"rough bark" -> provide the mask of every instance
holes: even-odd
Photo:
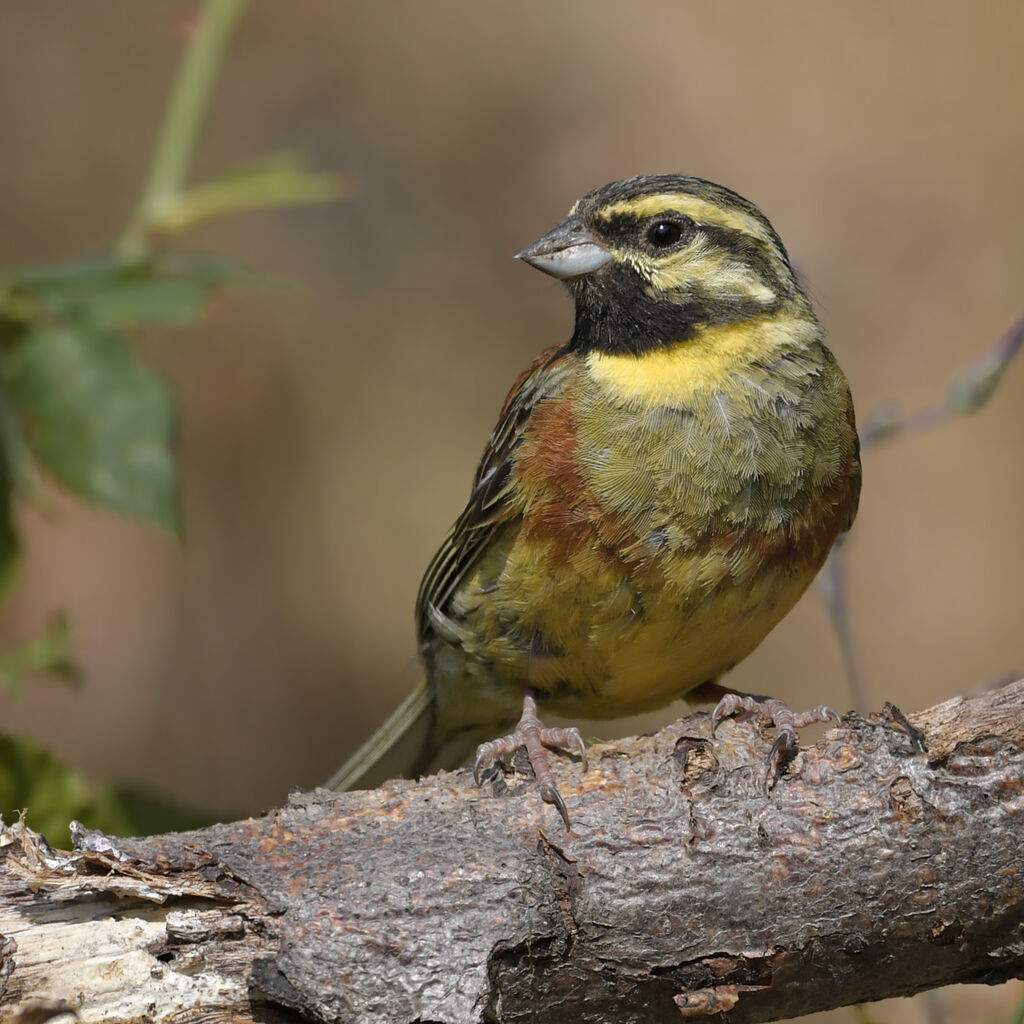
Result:
[[[726,722],[711,741],[707,714],[690,716],[656,734],[593,748],[587,774],[566,758],[557,769],[574,828],[566,835],[555,810],[541,804],[527,783],[505,792],[501,779],[478,791],[465,771],[351,794],[296,793],[284,807],[263,817],[184,834],[118,841],[78,830],[73,854],[55,852],[20,823],[0,834],[0,1018],[25,1024],[73,1007],[82,1023],[137,1021],[508,1021],[722,1021],[765,1021],[955,982],[998,982],[1024,974],[1024,681],[910,716],[927,749],[891,715],[866,722],[852,715],[794,758],[768,793],[763,789],[761,765],[771,738],[749,719]]]

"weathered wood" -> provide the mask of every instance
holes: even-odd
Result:
[[[506,793],[501,779],[479,792],[465,771],[351,794],[301,793],[267,816],[180,835],[113,841],[79,830],[76,853],[57,853],[19,823],[0,834],[0,1017],[26,1024],[74,1007],[82,1024],[140,1021],[479,1021],[709,1021],[757,1022],[959,982],[998,982],[1024,973],[1024,681],[910,716],[928,743],[923,754],[893,722],[848,717],[813,748],[800,752],[768,794],[759,782],[769,736],[748,720],[725,722],[712,742],[706,713],[686,718],[656,734],[593,748],[587,774],[566,759],[557,770],[574,828],[570,835],[526,783]]]

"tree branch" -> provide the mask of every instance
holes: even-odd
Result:
[[[622,1021],[766,1021],[956,982],[999,982],[1024,973],[1024,689],[1024,681],[911,716],[928,747],[920,753],[897,715],[866,721],[850,715],[815,747],[799,753],[769,794],[759,785],[769,737],[749,720],[725,722],[711,743],[707,714],[692,715],[653,735],[595,747],[587,774],[565,759],[558,782],[573,820],[570,835],[526,783],[506,793],[501,779],[481,793],[464,771],[352,794],[295,793],[288,805],[259,819],[141,840],[113,840],[78,828],[74,854],[56,853],[21,823],[0,834],[0,1015],[6,1021],[41,1022],[72,1006],[82,1024],[145,1020],[262,1021]]]

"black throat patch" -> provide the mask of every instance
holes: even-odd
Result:
[[[648,351],[670,347],[693,338],[705,327],[736,322],[771,311],[753,298],[708,296],[695,289],[686,294],[655,296],[648,294],[640,277],[631,267],[619,264],[567,283],[575,301],[575,327],[569,348],[582,354],[594,350],[617,355],[629,354],[638,355]]]

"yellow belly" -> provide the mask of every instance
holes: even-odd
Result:
[[[602,623],[576,651],[568,651],[561,665],[554,668],[528,666],[526,674],[536,676],[535,684],[548,707],[565,716],[601,719],[616,718],[662,707],[705,682],[717,678],[752,652],[802,595],[814,574],[809,572],[802,577],[766,575],[750,586],[724,585],[698,599],[693,594],[685,601],[668,597],[650,602],[643,612],[628,619]]]
[[[713,680],[748,655],[799,599],[817,572],[818,564],[784,564],[763,568],[734,556],[729,559],[706,554],[671,554],[659,559],[657,570],[623,578],[621,567],[599,568],[597,553],[582,549],[567,563],[555,569],[546,547],[519,535],[504,551],[497,549],[482,564],[453,610],[471,628],[462,632],[448,688],[471,697],[474,717],[487,705],[509,718],[518,712],[523,686],[535,687],[542,705],[568,717],[603,719],[620,717],[663,706],[704,682]],[[442,706],[460,703],[453,691]]]

